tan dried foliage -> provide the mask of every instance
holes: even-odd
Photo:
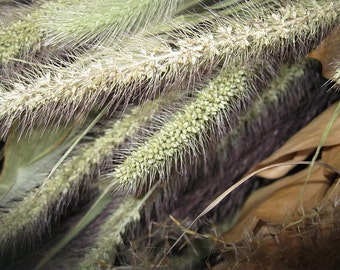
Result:
[[[335,74],[337,67],[337,65],[340,61],[340,26],[337,26],[321,43],[317,48],[309,53],[307,57],[313,58],[319,60],[322,64],[322,75],[328,79],[332,79]]]
[[[273,179],[281,178],[273,183],[255,192],[248,198],[241,211],[237,222],[232,228],[222,234],[221,239],[224,243],[224,248],[232,246],[232,252],[226,252],[223,262],[213,267],[214,270],[223,269],[299,269],[307,267],[317,267],[314,269],[326,269],[325,267],[333,267],[338,261],[337,251],[340,247],[340,212],[339,205],[340,199],[339,176],[337,172],[340,168],[340,137],[338,133],[340,126],[340,119],[338,116],[329,132],[322,149],[321,157],[317,162],[333,166],[334,170],[320,166],[314,166],[310,172],[310,166],[295,173],[287,174],[292,167],[288,166],[275,168],[261,173],[262,177]],[[314,152],[320,142],[320,138],[336,108],[335,104],[300,131],[269,157],[251,170],[256,170],[278,162],[295,161],[301,161]]]
[[[250,172],[252,172],[272,164],[289,161],[304,161],[308,156],[314,152],[319,143],[323,133],[328,123],[336,109],[336,104],[335,104],[327,109],[327,110],[317,117],[309,124],[303,128],[286,142],[282,147],[260,163],[251,169]],[[340,144],[340,139],[338,131],[340,130],[340,119],[337,119],[329,131],[326,139],[323,145],[325,147],[329,147]],[[270,179],[276,179],[283,176],[296,165],[292,165],[290,166],[285,166],[269,169],[257,174],[259,176]]]

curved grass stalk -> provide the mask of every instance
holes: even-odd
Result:
[[[0,113],[1,135],[5,136],[12,122],[19,117],[23,119],[23,125],[30,125],[29,121],[41,120],[47,122],[66,114],[69,119],[73,118],[77,113],[77,108],[84,110],[89,109],[95,105],[102,104],[98,99],[104,99],[109,95],[113,95],[112,104],[123,96],[137,98],[153,97],[158,85],[176,84],[179,80],[184,81],[188,79],[195,80],[194,76],[201,70],[210,71],[223,61],[226,66],[231,63],[248,61],[255,57],[276,57],[278,61],[286,56],[297,58],[306,53],[319,39],[330,28],[339,21],[340,5],[331,1],[309,1],[305,3],[285,6],[276,12],[253,11],[252,17],[248,20],[241,18],[222,20],[211,32],[203,30],[192,38],[178,37],[173,43],[177,49],[172,49],[169,45],[158,39],[135,37],[131,38],[130,45],[124,50],[106,53],[94,63],[87,66],[86,70],[68,71],[48,80],[47,84],[36,84],[29,87],[25,92],[12,90],[8,95],[0,95],[0,105],[2,109]],[[142,93],[139,92],[142,85],[144,89]],[[286,50],[290,46],[295,49]],[[142,43],[146,44],[135,48]]]
[[[21,202],[13,203],[9,212],[1,215],[0,221],[2,225],[0,228],[0,245],[2,252],[7,251],[16,246],[17,241],[21,241],[27,237],[33,239],[38,235],[45,231],[50,225],[51,220],[58,218],[62,211],[66,208],[70,201],[79,195],[81,185],[89,185],[86,181],[86,175],[90,175],[94,168],[99,167],[101,163],[111,156],[114,149],[126,139],[126,137],[134,133],[137,129],[151,118],[153,114],[157,112],[162,104],[162,101],[145,104],[143,107],[134,109],[131,113],[123,116],[123,118],[112,125],[107,127],[104,134],[93,142],[82,145],[80,149],[55,172],[36,192],[27,195]]]

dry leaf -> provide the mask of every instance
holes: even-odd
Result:
[[[233,246],[233,251],[225,254],[224,261],[214,266],[212,270],[227,269],[290,269],[314,267],[316,269],[327,269],[338,264],[336,251],[340,246],[340,211],[338,202],[340,197],[340,180],[338,172],[340,167],[340,139],[337,135],[340,121],[336,121],[328,136],[319,161],[336,168],[337,172],[329,168],[318,166],[314,167],[309,178],[309,168],[283,178],[253,193],[246,202],[239,216],[239,220],[234,227],[222,234],[221,238],[224,242]],[[302,160],[308,151],[312,153],[318,145],[321,135],[335,108],[334,106],[313,121],[298,133],[280,149],[270,157],[255,168],[259,168],[280,161]],[[284,169],[275,174],[282,176]]]
[[[305,160],[308,156],[314,152],[321,139],[323,133],[336,108],[337,104],[334,104],[321,114],[305,127],[303,128],[290,139],[278,150],[266,159],[254,167],[249,170],[251,172],[275,163],[290,161],[300,161]],[[338,117],[329,131],[324,146],[327,147],[340,144],[340,137],[338,132],[340,129],[340,118]],[[258,176],[271,179],[276,179],[282,177],[294,167],[294,165],[279,167],[264,171],[258,174]]]
[[[308,57],[313,58],[319,60],[322,64],[322,75],[328,79],[332,79],[335,74],[336,68],[335,63],[340,63],[340,26],[337,26],[321,43],[317,48],[308,54]]]
[[[326,168],[322,167],[316,167],[308,180],[309,167],[293,175],[288,176],[277,181],[270,185],[256,191],[247,200],[239,216],[239,220],[233,228],[223,234],[222,239],[229,243],[236,243],[242,240],[245,231],[251,231],[255,229],[260,221],[270,224],[283,225],[289,224],[298,220],[320,206],[332,203],[337,199],[340,194],[340,190],[338,181],[333,182],[334,176],[339,177],[340,176]],[[336,168],[340,168],[340,145],[326,148],[322,153],[322,157],[321,161]]]
[[[228,269],[324,269],[335,269],[339,262],[338,251],[340,247],[340,205],[325,199],[325,196],[319,207],[310,213],[306,213],[304,218],[286,225],[268,223],[260,219],[257,220],[252,231],[245,232],[243,239],[236,243],[232,243],[232,250],[226,248],[225,260],[221,263],[213,267],[213,270]],[[340,195],[339,180],[332,187],[327,190],[334,194]],[[229,240],[225,238],[231,233],[228,232],[223,235],[225,241]]]
[[[288,224],[302,217],[304,213],[308,212],[315,208],[320,204],[321,200],[329,187],[329,181],[323,175],[323,168],[317,167],[311,177],[306,186],[304,185],[308,174],[308,168],[292,176],[287,177],[275,182],[272,184],[253,193],[246,202],[243,208],[238,222],[231,230],[223,234],[222,239],[229,243],[235,243],[241,241],[244,236],[244,232],[249,230],[251,231],[255,229],[259,221],[271,224],[283,225]]]

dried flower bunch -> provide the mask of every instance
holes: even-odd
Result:
[[[170,0],[130,0],[124,1],[90,0],[0,0],[0,140],[0,265],[5,269],[109,269],[119,268],[216,269],[242,269],[246,259],[249,267],[260,267],[258,262],[269,254],[260,244],[255,253],[251,249],[251,241],[272,245],[266,234],[259,234],[255,227],[265,231],[271,229],[260,223],[251,228],[252,235],[241,226],[244,220],[265,221],[272,226],[279,218],[270,211],[271,220],[260,214],[270,208],[250,210],[262,200],[273,206],[276,198],[267,194],[276,193],[278,182],[267,187],[269,191],[257,191],[243,204],[250,193],[269,181],[258,178],[248,181],[225,197],[217,197],[253,168],[263,168],[260,162],[276,150],[296,132],[338,99],[337,87],[340,83],[340,43],[339,39],[340,3],[329,0],[310,1]],[[294,224],[295,236],[313,220],[314,232],[306,229],[307,235],[324,232],[324,226],[317,231],[318,218],[329,221],[330,215],[338,219],[337,166],[329,157],[336,157],[339,140],[326,141],[338,113],[336,108],[329,126],[314,128],[316,138],[325,130],[322,141],[297,150],[294,158],[275,160],[305,162],[325,144],[325,150],[311,161],[317,167],[326,166],[331,177],[322,178],[334,192],[329,192],[314,204],[304,202],[302,212],[320,208],[318,214],[303,214],[297,226],[295,219],[285,219]],[[298,268],[299,252],[285,257],[286,265]],[[284,222],[279,222],[273,230],[280,238],[288,235]],[[281,172],[272,178],[280,178],[292,173],[286,163],[281,165]],[[302,178],[307,180],[301,189],[311,193],[308,178],[312,174],[307,174]],[[271,265],[283,260],[280,253],[270,261]],[[329,231],[336,235],[340,227],[333,224]],[[281,208],[294,204],[285,197]],[[322,48],[311,53],[323,39]],[[308,54],[319,61],[305,58]],[[338,261],[328,260],[331,266]],[[238,212],[242,218],[237,223]]]

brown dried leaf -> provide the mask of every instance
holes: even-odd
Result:
[[[222,239],[229,243],[236,243],[242,240],[245,231],[255,233],[259,228],[259,224],[273,224],[279,226],[283,226],[298,221],[316,209],[322,206],[330,206],[340,195],[340,190],[338,181],[333,181],[339,178],[339,173],[324,167],[316,166],[309,177],[310,167],[301,171],[283,178],[264,188],[260,189],[252,194],[245,203],[241,212],[237,223],[233,228],[222,235]],[[314,120],[307,126],[300,131],[281,148],[270,157],[255,167],[258,169],[277,162],[297,160],[303,160],[307,151],[311,153],[315,150],[318,145],[323,131],[335,108],[334,105]],[[340,136],[337,135],[340,125],[339,117],[334,124],[327,137],[320,162],[327,164],[335,168],[340,168]],[[271,174],[281,176],[284,172],[283,169]]]
[[[266,159],[251,169],[250,172],[252,172],[272,164],[288,161],[302,161],[312,153],[314,152],[321,139],[323,133],[336,108],[337,104],[334,104],[305,127],[298,132],[279,149]],[[324,146],[327,147],[340,144],[340,137],[338,133],[340,129],[340,118],[338,117],[329,131]],[[274,179],[279,178],[283,176],[295,166],[293,165],[289,166],[284,166],[266,170],[258,174],[260,176],[265,178]]]
[[[228,243],[232,242],[235,243],[241,241],[244,235],[244,232],[248,230],[253,231],[257,226],[260,221],[271,224],[282,225],[291,223],[301,218],[305,213],[309,212],[314,208],[318,207],[327,190],[329,189],[329,182],[323,174],[323,168],[317,167],[306,185],[305,184],[308,174],[308,168],[292,176],[289,176],[255,192],[248,198],[240,214],[239,220],[235,226],[229,231],[223,234],[222,239]]]
[[[316,167],[308,180],[309,168],[292,175],[288,176],[252,194],[247,201],[240,215],[238,223],[230,230],[222,234],[221,240],[232,245],[232,252],[226,251],[224,261],[214,266],[212,270],[227,269],[302,269],[313,267],[317,269],[331,269],[338,264],[336,250],[340,248],[340,237],[338,237],[340,230],[340,209],[339,205],[340,191],[340,182],[339,175],[327,168],[321,167]],[[325,148],[322,153],[322,162],[340,169],[340,145]]]
[[[332,79],[335,74],[336,68],[335,63],[340,62],[340,26],[337,26],[321,43],[317,48],[308,54],[308,57],[316,59],[320,61],[322,65],[322,75],[328,79]]]

